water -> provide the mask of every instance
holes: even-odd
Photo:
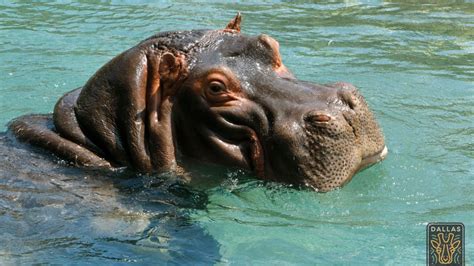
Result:
[[[0,142],[6,147],[0,171],[0,263],[110,263],[131,262],[144,263],[213,264],[285,264],[425,264],[425,226],[430,221],[462,221],[466,227],[466,261],[472,263],[474,255],[474,188],[474,119],[474,4],[470,1],[446,1],[423,4],[403,1],[352,1],[311,4],[296,2],[272,2],[235,4],[170,2],[130,4],[123,0],[108,3],[68,3],[0,4],[0,132],[9,120],[21,114],[50,112],[58,98],[65,92],[82,85],[95,70],[115,55],[156,32],[167,30],[201,28],[223,28],[238,9],[244,14],[243,31],[249,34],[266,33],[279,40],[284,62],[299,78],[319,82],[348,81],[358,86],[376,114],[385,134],[390,153],[385,161],[360,173],[343,189],[324,194],[292,189],[281,185],[257,181],[252,175],[236,170],[196,164],[188,175],[201,183],[182,186],[178,176],[137,176],[126,172],[110,173],[82,171],[59,164],[47,156],[13,146],[2,135]]]

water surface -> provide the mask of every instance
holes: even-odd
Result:
[[[352,1],[311,4],[285,1],[233,4],[200,2],[195,4],[182,1],[130,4],[126,0],[90,4],[69,2],[62,3],[0,4],[0,131],[6,130],[6,122],[21,114],[50,112],[57,100],[63,93],[80,86],[103,64],[117,54],[158,31],[200,28],[223,28],[238,9],[244,14],[243,32],[250,34],[266,33],[279,40],[284,63],[301,79],[321,82],[348,81],[358,86],[376,115],[384,131],[390,152],[387,160],[360,173],[343,189],[323,194],[293,189],[282,185],[257,181],[253,175],[236,170],[198,164],[189,175],[202,180],[201,184],[181,185],[176,175],[140,176],[125,172],[110,173],[85,171],[67,167],[53,158],[14,146],[2,134],[0,144],[8,147],[2,155],[0,174],[0,263],[117,263],[121,262],[158,263],[247,264],[251,261],[262,264],[290,263],[295,264],[425,264],[425,227],[428,222],[441,221],[463,222],[466,227],[466,262],[472,263],[474,228],[474,143],[474,4],[469,1],[445,1],[423,4],[413,1]]]

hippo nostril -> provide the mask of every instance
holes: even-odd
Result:
[[[328,116],[323,114],[317,114],[312,117],[313,121],[320,122],[328,122],[332,119]]]
[[[306,115],[305,120],[309,122],[326,123],[330,121],[331,119],[331,117],[325,114],[320,113],[316,112],[311,112]]]
[[[353,93],[349,90],[341,90],[339,94],[341,99],[350,109],[355,110],[356,104],[356,99]]]

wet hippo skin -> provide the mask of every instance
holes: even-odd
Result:
[[[42,148],[78,166],[108,168],[124,166],[139,172],[156,172],[172,169],[178,165],[177,157],[184,156],[219,164],[239,167],[255,172],[259,178],[307,186],[319,191],[327,191],[341,186],[350,180],[357,171],[383,159],[387,153],[382,132],[363,97],[353,85],[342,82],[324,85],[298,80],[284,65],[280,56],[278,42],[267,35],[249,36],[240,33],[241,17],[239,13],[223,30],[197,30],[159,33],[115,57],[96,72],[85,85],[66,94],[57,102],[53,115],[26,115],[13,120],[9,125],[10,132],[19,140]]]

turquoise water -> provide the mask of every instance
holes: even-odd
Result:
[[[414,1],[351,1],[311,4],[299,2],[263,2],[259,4],[189,3],[184,1],[130,4],[126,0],[92,4],[71,3],[0,4],[0,131],[4,131],[9,120],[21,114],[51,112],[56,100],[65,92],[82,85],[95,70],[115,55],[156,32],[168,30],[224,27],[238,9],[244,14],[243,32],[250,34],[266,33],[279,40],[284,62],[299,78],[319,82],[348,81],[358,86],[374,111],[385,133],[389,154],[385,161],[360,173],[343,189],[324,194],[298,190],[276,184],[257,181],[253,176],[235,169],[220,169],[213,166],[195,165],[187,175],[202,181],[189,185],[179,185],[173,176],[135,176],[130,173],[105,173],[89,172],[48,163],[48,158],[25,151],[18,168],[6,168],[9,153],[3,153],[5,169],[0,169],[0,263],[110,263],[131,262],[144,263],[213,264],[354,264],[425,265],[425,227],[428,222],[443,221],[464,222],[466,229],[466,259],[469,264],[474,260],[474,143],[474,3],[470,1],[435,1],[425,4]]]

